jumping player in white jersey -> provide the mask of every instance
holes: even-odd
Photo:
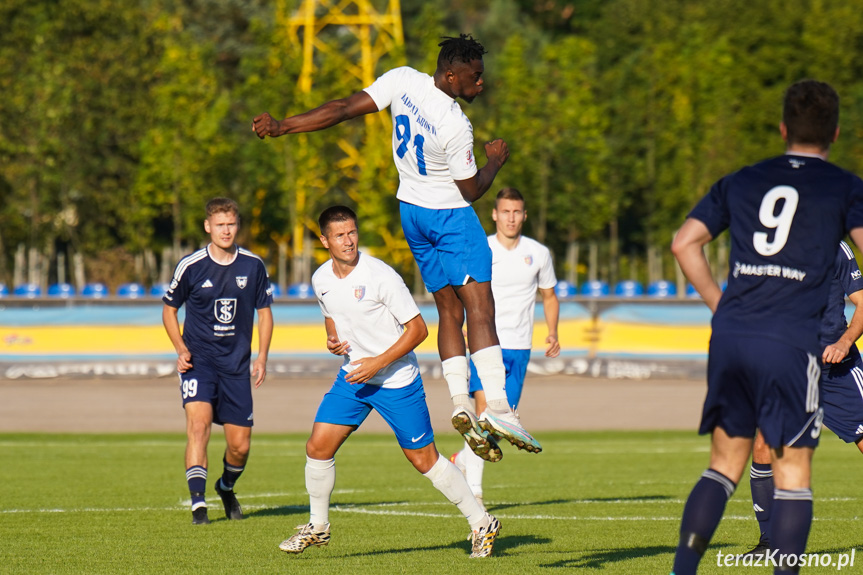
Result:
[[[208,469],[207,448],[213,422],[223,425],[227,447],[223,458],[224,471],[214,488],[222,500],[227,518],[234,520],[243,519],[242,511],[232,488],[244,470],[248,458],[253,420],[250,362],[252,335],[256,310],[258,317],[259,350],[251,371],[256,389],[262,384],[266,375],[266,365],[273,329],[272,294],[266,269],[260,257],[234,244],[239,225],[239,209],[235,201],[225,198],[216,198],[207,202],[204,226],[212,241],[209,245],[181,259],[176,268],[170,287],[163,298],[163,324],[178,355],[177,364],[182,400],[186,415],[187,444],[185,456],[186,476],[191,498],[193,524],[209,524],[204,493]],[[186,313],[182,334],[179,326],[178,311],[185,303]]]
[[[391,108],[393,125],[393,156],[400,178],[398,193],[403,230],[429,292],[433,294],[439,314],[438,350],[455,408],[451,422],[482,459],[498,461],[503,456],[493,436],[503,437],[517,447],[533,452],[541,451],[541,445],[523,428],[518,418],[508,406],[505,389],[505,370],[495,326],[495,312],[491,286],[491,257],[480,222],[470,204],[484,195],[509,156],[507,144],[500,139],[485,143],[487,165],[477,170],[473,147],[473,127],[456,101],[457,97],[471,103],[483,90],[483,46],[467,34],[442,41],[434,77],[405,66],[384,73],[371,86],[346,98],[330,101],[308,112],[276,121],[267,112],[254,118],[252,127],[260,139],[325,129],[353,118]],[[468,396],[468,366],[462,329],[466,316],[468,342],[474,363],[484,383],[489,406],[477,419]]]
[[[463,513],[471,527],[472,558],[488,557],[501,526],[472,496],[466,480],[456,467],[437,451],[421,377],[413,349],[427,337],[427,327],[402,278],[390,267],[381,261],[358,251],[357,217],[353,211],[343,206],[334,206],[324,210],[319,219],[321,241],[332,257],[313,274],[312,284],[325,320],[328,351],[345,359],[334,383],[319,406],[311,436],[306,445],[306,486],[310,500],[310,521],[279,546],[283,552],[298,554],[308,547],[328,545],[330,539],[329,504],[335,481],[335,453],[360,425],[374,408],[391,427],[407,459],[449,500]]]
[[[707,390],[699,433],[712,433],[710,464],[693,489],[684,508],[673,571],[675,575],[694,574],[749,459],[757,428],[770,448],[775,487],[769,538],[776,552],[776,573],[797,573],[797,559],[804,553],[812,519],[811,461],[820,433],[823,413],[819,393],[821,347],[818,336],[835,270],[835,249],[847,231],[858,246],[863,246],[863,180],[827,162],[830,147],[838,135],[839,97],[826,83],[808,80],[792,84],[785,93],[780,133],[787,144],[786,154],[749,166],[720,179],[690,213],[671,246],[684,273],[714,313],[708,359]],[[727,228],[731,237],[727,289],[723,292],[713,277],[702,247]]]
[[[504,188],[498,192],[492,214],[496,227],[496,233],[487,237],[492,253],[492,289],[496,305],[496,324],[506,370],[506,392],[509,404],[513,410],[517,409],[523,389],[533,339],[534,317],[537,290],[541,294],[547,331],[545,357],[557,357],[561,351],[558,337],[559,303],[554,289],[557,282],[549,249],[535,240],[521,234],[527,216],[524,198],[516,188]],[[466,444],[464,448],[450,458],[465,474],[472,492],[483,504],[483,491],[482,484],[484,461]],[[470,390],[476,402],[476,413],[483,413],[486,402],[482,383],[471,361]]]
[[[845,242],[841,242],[836,257],[836,268],[820,332],[820,342],[823,347],[820,389],[824,412],[824,425],[847,443],[854,443],[863,453],[863,360],[855,343],[863,333],[863,276],[851,249]],[[755,515],[760,527],[760,538],[755,548],[740,557],[752,556],[751,562],[770,553],[769,527],[773,501],[774,482],[769,449],[760,431],[754,442],[750,472],[750,488]],[[850,323],[845,320],[845,304],[846,294],[855,307]]]

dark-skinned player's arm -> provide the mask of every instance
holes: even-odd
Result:
[[[277,121],[268,113],[264,113],[255,117],[253,121],[253,130],[263,140],[266,136],[275,137],[287,134],[311,132],[325,129],[350,119],[379,111],[377,106],[372,98],[363,90],[345,98],[330,101],[312,110]]]
[[[474,177],[466,180],[454,180],[464,200],[471,203],[482,197],[488,190],[491,186],[498,172],[506,162],[509,156],[508,146],[504,140],[500,139],[496,139],[485,144],[485,150],[488,160],[485,166],[478,170]]]

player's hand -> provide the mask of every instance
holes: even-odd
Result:
[[[503,166],[509,157],[509,152],[508,147],[505,141],[501,139],[496,139],[485,143],[485,150],[488,160],[497,162],[499,166]]]
[[[345,377],[346,381],[351,384],[358,384],[365,383],[371,379],[376,373],[386,365],[380,359],[376,357],[364,358],[351,362],[350,365],[358,366]]]
[[[846,357],[850,349],[850,344],[840,340],[826,347],[822,355],[822,359],[823,363],[839,363]]]
[[[191,360],[191,354],[188,350],[184,350],[178,353],[177,366],[177,371],[180,373],[184,373],[193,367]]]
[[[349,345],[347,341],[339,342],[338,338],[334,336],[329,336],[326,345],[329,352],[335,355],[348,355]]]
[[[556,336],[549,335],[545,341],[550,346],[546,349],[545,356],[551,358],[558,357],[560,353],[561,349],[559,342]]]
[[[276,137],[280,135],[279,130],[279,122],[274,119],[269,113],[264,113],[253,118],[253,124],[252,128],[259,138],[263,139],[267,136]]]
[[[254,383],[254,387],[257,388],[262,384],[265,378],[267,373],[266,364],[266,359],[258,357],[253,364],[252,371],[252,376],[255,378]]]

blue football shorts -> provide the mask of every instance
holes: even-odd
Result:
[[[405,387],[392,389],[370,384],[349,384],[345,378],[346,374],[345,370],[339,370],[336,380],[321,402],[315,417],[315,422],[360,427],[373,408],[377,411],[394,432],[400,446],[404,449],[419,449],[434,442],[434,437],[421,376]]]
[[[180,384],[180,391],[184,408],[187,403],[199,401],[212,403],[213,409],[213,423],[222,424],[226,423],[246,427],[253,427],[253,408],[251,382],[250,377],[241,378],[229,377],[219,374],[217,370],[198,359],[193,368],[183,373],[178,373]]]
[[[527,368],[530,358],[531,349],[502,349],[503,362],[505,367],[505,391],[509,405],[514,409],[518,406],[523,389]],[[472,397],[475,391],[483,389],[482,385],[474,364],[471,359],[470,364],[469,392]]]
[[[824,425],[847,443],[855,443],[863,437],[863,361],[857,347],[853,345],[846,359],[838,364],[825,364],[822,371],[821,390],[824,412]]]
[[[491,253],[485,232],[473,208],[469,207],[450,209],[428,209],[401,201],[400,208],[403,231],[420,270],[421,275],[428,291],[433,293],[449,285],[458,287],[466,284],[471,277],[478,282],[487,282],[491,280]]]
[[[816,447],[820,434],[823,414],[819,397],[820,362],[818,357],[803,350],[781,342],[762,337],[733,334],[718,334],[714,332],[710,342],[708,365],[708,386],[699,433],[711,433],[718,426],[734,437],[754,437],[756,428],[760,428],[768,445],[775,448],[783,446],[804,447]]]

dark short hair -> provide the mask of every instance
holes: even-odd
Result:
[[[786,127],[788,144],[804,144],[817,145],[826,150],[832,144],[838,124],[839,112],[839,96],[829,84],[813,80],[803,80],[793,84],[786,90],[783,106],[783,121]]]
[[[474,60],[481,60],[486,52],[485,48],[469,34],[462,33],[457,37],[443,37],[443,41],[438,44],[441,49],[438,56],[437,63],[437,69],[442,70],[457,61],[463,63],[469,63]]]
[[[230,213],[234,215],[239,219],[239,207],[236,201],[229,198],[221,197],[211,199],[207,203],[205,209],[207,219],[216,214],[221,213]]]
[[[497,194],[495,201],[495,208],[497,208],[500,200],[509,200],[520,201],[523,203],[525,203],[524,197],[519,190],[513,187],[508,187],[500,190]]]
[[[355,223],[358,221],[355,212],[348,207],[340,205],[337,205],[326,208],[321,214],[318,219],[321,235],[326,236],[327,227],[334,222],[339,222],[352,221]]]

